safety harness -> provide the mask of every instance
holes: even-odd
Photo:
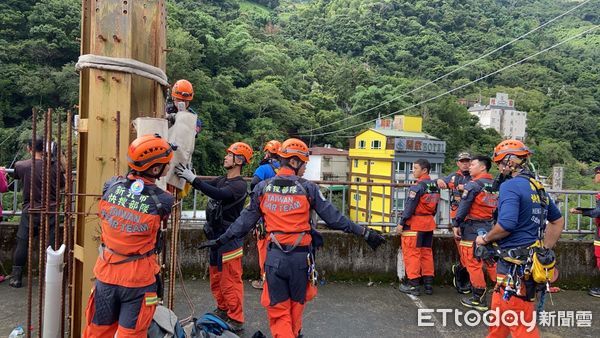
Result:
[[[507,301],[513,296],[524,298],[529,301],[535,300],[535,295],[539,285],[543,285],[547,286],[541,290],[542,292],[538,309],[542,311],[545,293],[549,291],[549,281],[553,279],[556,260],[554,252],[550,249],[544,247],[543,242],[549,203],[549,197],[542,184],[538,181],[529,173],[522,173],[517,176],[525,178],[536,191],[537,198],[541,208],[540,219],[540,226],[538,230],[538,240],[530,246],[524,247],[497,250],[499,258],[511,264],[508,272],[505,276],[501,283],[497,284],[495,291],[499,291],[501,285],[505,285],[503,299]],[[526,287],[524,297],[521,292],[523,281],[535,282],[533,287]]]
[[[293,183],[307,198],[311,207],[311,215],[309,219],[310,230],[298,232],[298,237],[292,246],[284,246],[277,240],[276,235],[283,234],[293,234],[294,232],[273,231],[269,233],[270,242],[282,252],[286,254],[299,251],[307,252],[308,276],[310,282],[314,285],[316,285],[318,280],[318,273],[316,269],[315,258],[315,250],[323,246],[323,237],[316,229],[316,225],[314,224],[312,214],[314,211],[312,208],[312,199],[302,183],[307,181],[300,178],[293,181]],[[278,183],[288,185],[290,180],[285,180],[273,178],[269,180],[269,182],[263,189],[263,193],[267,191],[269,186],[279,185]],[[299,245],[306,234],[310,234],[312,238],[311,244],[306,247],[299,247]]]

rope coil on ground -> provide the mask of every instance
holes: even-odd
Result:
[[[165,87],[170,87],[166,73],[161,69],[153,66],[133,59],[110,57],[90,54],[86,54],[80,56],[75,67],[77,71],[87,68],[91,68],[128,73],[138,75],[153,80]]]

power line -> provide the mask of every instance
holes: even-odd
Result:
[[[381,118],[388,117],[413,108],[437,99],[441,97],[471,85],[505,70],[509,68],[522,63],[545,52],[553,49],[567,42],[579,37],[600,27],[600,25],[596,25],[591,28],[563,40],[558,43],[546,48],[509,65],[460,86],[428,99],[388,114],[381,116]],[[348,127],[342,128],[334,131],[308,135],[300,135],[298,136],[308,137],[323,136],[332,134],[347,130],[374,122],[380,118],[377,118]]]
[[[302,131],[302,133],[310,133],[347,120],[374,110],[399,99],[407,96],[419,90],[427,87],[441,80],[446,78],[455,73],[496,52],[520,40],[555,21],[561,18],[582,6],[592,0],[587,0],[563,13],[528,32],[493,50],[484,54],[481,56],[437,78],[408,92],[405,93],[387,100],[371,108],[348,116],[342,119],[308,130]]]

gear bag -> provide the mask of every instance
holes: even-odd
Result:
[[[213,313],[206,313],[200,318],[195,320],[195,324],[193,329],[191,337],[196,338],[221,337],[234,338],[238,338],[240,337],[233,332],[231,326],[219,317]]]
[[[150,326],[148,330],[148,338],[186,338],[185,332],[178,321],[176,315],[172,311],[162,305],[157,306]]]

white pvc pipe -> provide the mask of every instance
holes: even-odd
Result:
[[[62,290],[63,271],[64,263],[63,257],[66,248],[64,244],[56,251],[50,246],[46,249],[47,260],[45,278],[44,318],[43,323],[43,338],[55,338],[60,337],[60,325],[61,315],[60,306]]]

